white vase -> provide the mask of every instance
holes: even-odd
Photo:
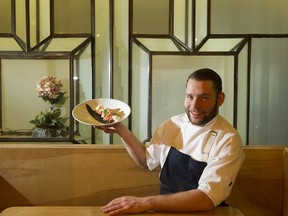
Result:
[[[51,136],[51,130],[48,128],[34,128],[32,132],[32,137],[35,138],[50,138]]]

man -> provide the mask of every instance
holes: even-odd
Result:
[[[102,208],[102,211],[111,215],[117,215],[123,213],[137,213],[150,210],[157,211],[208,211],[221,204],[229,195],[243,161],[244,157],[241,139],[237,132],[223,117],[218,114],[219,107],[224,103],[225,95],[222,91],[222,82],[220,77],[215,71],[205,68],[196,71],[189,76],[186,83],[186,90],[184,103],[185,113],[172,117],[157,128],[149,144],[143,145],[122,123],[116,124],[111,127],[95,127],[103,130],[107,133],[117,133],[121,137],[128,152],[135,162],[141,166],[150,170],[160,165],[161,169],[160,179],[161,183],[160,195],[145,197],[140,197],[126,196],[115,199]]]

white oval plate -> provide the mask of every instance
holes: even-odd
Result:
[[[131,111],[130,107],[125,103],[121,101],[114,99],[104,98],[101,98],[97,99],[93,99],[82,102],[73,108],[72,112],[72,116],[73,114],[74,119],[81,123],[88,125],[105,126],[113,125],[114,124],[122,121],[128,117],[130,115]],[[117,112],[121,117],[119,120],[112,123],[102,123],[93,118],[89,113],[86,108],[86,104],[87,104],[95,111],[96,107],[100,104],[101,105],[105,108],[112,109]]]

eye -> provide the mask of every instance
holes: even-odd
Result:
[[[202,96],[201,98],[203,102],[206,102],[209,98],[209,97],[205,95],[206,96]]]
[[[188,95],[187,93],[186,97],[187,99],[192,100],[193,100],[194,97],[192,95]]]

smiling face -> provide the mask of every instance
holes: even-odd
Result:
[[[218,113],[219,107],[223,104],[225,96],[223,92],[216,96],[216,91],[213,82],[209,80],[201,80],[189,79],[187,83],[185,97],[184,105],[185,111],[191,123],[196,125],[203,126],[215,117]]]

